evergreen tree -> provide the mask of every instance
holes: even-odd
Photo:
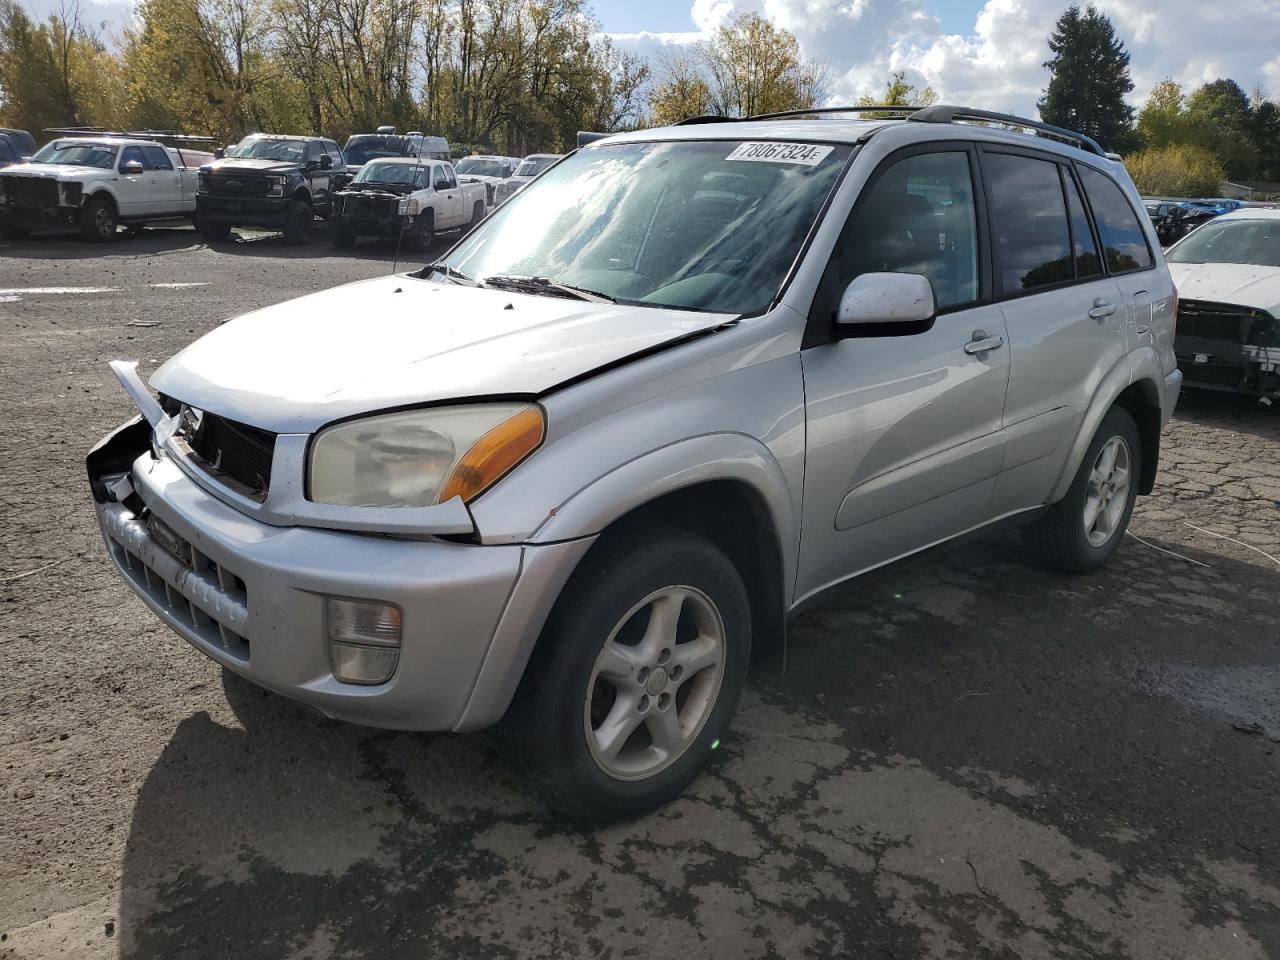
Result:
[[[1130,56],[1116,34],[1110,19],[1090,5],[1083,12],[1073,4],[1059,19],[1047,43],[1053,55],[1044,65],[1052,75],[1046,90],[1038,105],[1043,121],[1090,135],[1107,149],[1122,150],[1132,142],[1133,111],[1124,98],[1134,87],[1129,71]]]

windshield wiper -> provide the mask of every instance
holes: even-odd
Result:
[[[426,279],[429,274],[433,272],[441,274],[454,281],[465,285],[476,286],[480,285],[475,280],[464,273],[442,262],[437,262],[425,265],[415,276],[421,279]]]
[[[616,299],[602,293],[573,285],[558,282],[545,277],[527,276],[508,276],[498,275],[483,278],[479,285],[507,289],[534,294],[547,294],[596,303],[617,303]]]

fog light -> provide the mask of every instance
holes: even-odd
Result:
[[[335,678],[341,682],[351,684],[373,685],[383,683],[390,679],[398,663],[398,649],[382,647],[361,646],[330,642],[331,664]]]
[[[376,601],[335,598],[326,598],[326,617],[332,669],[335,677],[341,682],[366,685],[382,683],[389,679],[397,666],[401,635],[401,611],[397,606]]]

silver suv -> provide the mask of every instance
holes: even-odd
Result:
[[[1137,495],[1153,489],[1161,433],[1181,387],[1173,349],[1175,291],[1148,218],[1124,169],[1086,137],[1003,115],[935,106],[906,117],[858,119],[855,111],[731,122],[698,122],[600,139],[560,162],[426,269],[345,286],[249,314],[217,328],[162,365],[145,388],[131,363],[115,366],[142,415],[102,440],[87,462],[108,553],[130,587],[174,630],[225,668],[335,718],[390,728],[465,732],[500,722],[515,761],[554,806],[587,820],[631,817],[675,797],[697,774],[728,729],[752,659],[778,655],[790,613],[849,578],[1004,520],[1023,524],[1031,547],[1058,569],[1096,571],[1119,546]]]

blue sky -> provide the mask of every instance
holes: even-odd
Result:
[[[591,0],[591,6],[606,32],[615,33],[690,31],[696,29],[691,13],[691,0],[595,0]],[[983,0],[925,0],[924,8],[939,19],[941,27],[944,33],[965,34],[973,30],[976,15],[983,5]]]

